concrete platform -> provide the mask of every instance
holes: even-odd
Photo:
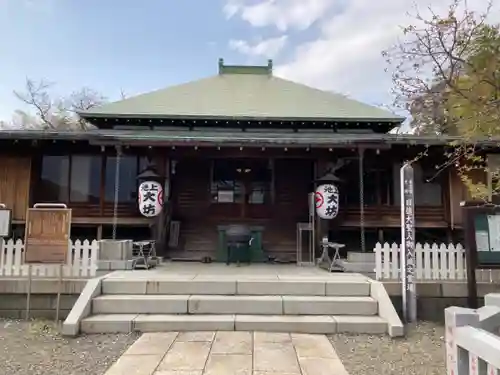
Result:
[[[301,267],[291,264],[242,264],[239,267],[234,264],[226,265],[222,263],[215,263],[205,264],[197,262],[166,262],[153,269],[147,270],[115,271],[106,275],[106,279],[125,279],[129,280],[146,279],[174,279],[179,278],[179,280],[208,279],[217,279],[260,280],[264,279],[269,280],[284,280],[292,278],[324,280],[335,278],[344,278],[359,279],[360,277],[366,279],[363,275],[350,273],[329,273],[322,269],[315,267]]]
[[[102,294],[126,294],[215,295],[256,295],[335,296],[368,296],[370,292],[370,279],[364,275],[353,273],[338,273],[332,274],[315,267],[298,267],[294,265],[243,265],[239,267],[234,265],[190,263],[179,263],[173,262],[164,264],[155,269],[149,270],[117,271],[110,273],[103,278]]]
[[[258,332],[241,332],[207,331],[205,332],[185,332],[153,333],[143,334],[104,375],[112,375],[227,375],[239,374],[244,375],[332,375],[348,375],[334,348],[325,336],[319,335]]]

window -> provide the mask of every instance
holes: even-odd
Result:
[[[68,202],[69,186],[69,156],[44,156],[42,159],[40,181],[40,188],[39,186],[37,201],[47,203]]]
[[[100,189],[101,160],[100,156],[84,155],[64,156],[44,155],[42,159],[40,179],[41,186],[37,196],[37,201],[51,203],[59,202],[94,203],[99,203]]]
[[[213,172],[211,184],[211,191],[212,201],[218,203],[239,203],[243,202],[244,196],[244,187],[242,181],[239,180],[239,176],[237,170],[240,166],[237,162],[228,160],[215,160],[213,163]]]
[[[232,160],[214,160],[213,165],[211,188],[212,202],[221,203],[235,203],[262,204],[266,203],[269,199],[270,193],[271,169],[267,160],[244,161]]]
[[[100,200],[101,161],[102,160],[100,155],[72,155],[71,160],[70,195],[70,202],[81,203],[89,203],[98,204]]]
[[[59,202],[65,202],[99,204],[101,200],[102,155],[75,155],[51,156],[45,155],[42,159],[40,180],[41,184],[36,200],[40,202],[52,203]],[[136,199],[137,185],[137,175],[148,165],[145,157],[125,155],[121,157],[120,164],[119,189],[119,203],[134,203]],[[105,162],[104,189],[104,201],[108,203],[114,202],[115,188],[115,176],[117,160],[115,156],[107,156]]]
[[[387,189],[387,183],[385,170],[381,169],[375,169],[375,167],[363,165],[363,200],[365,205],[372,205],[387,204],[387,194],[385,193]],[[352,207],[358,207],[360,203],[360,184],[359,165],[358,160],[354,160],[339,171],[339,176],[340,180],[337,184],[339,188],[340,198],[344,205]]]
[[[442,206],[442,192],[441,181],[435,178],[435,171],[428,168],[423,168],[420,164],[413,163],[414,177],[414,200],[415,206],[419,206],[438,207]],[[393,167],[393,179],[394,187],[393,191],[394,201],[394,205],[398,206],[401,204],[400,199],[401,192],[400,183],[400,171],[401,165],[396,163]]]
[[[118,200],[119,203],[132,203],[136,201],[137,195],[137,189],[138,161],[136,156],[122,156],[120,162]],[[106,157],[105,182],[105,202],[114,202],[115,196],[115,178],[117,162],[117,157]]]
[[[251,171],[250,181],[247,186],[248,186],[248,190],[247,203],[252,204],[263,204],[268,203],[270,196],[272,173],[271,169],[267,162],[263,161],[258,162],[254,162],[248,166],[247,170],[250,169]]]

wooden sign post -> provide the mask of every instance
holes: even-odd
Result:
[[[51,264],[58,267],[58,283],[56,313],[56,323],[59,319],[61,290],[64,264],[66,264],[70,243],[71,215],[71,210],[64,204],[35,204],[33,208],[29,208],[27,212],[25,238],[24,263],[28,265],[28,291],[27,296],[26,319],[29,319],[31,287],[32,279],[32,264]]]

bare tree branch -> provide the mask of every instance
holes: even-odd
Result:
[[[82,111],[86,111],[94,107],[101,105],[107,101],[107,99],[96,91],[86,87],[85,87],[77,91],[74,91],[69,97],[66,102],[66,109],[72,111],[73,113],[77,113]],[[79,117],[78,116],[77,122],[81,130],[87,130],[90,126],[86,121]]]
[[[396,106],[408,110],[412,116],[411,126],[419,133],[450,134],[462,136],[463,141],[451,143],[446,154],[447,160],[437,168],[436,176],[451,166],[459,171],[460,177],[469,188],[472,194],[484,194],[486,190],[483,183],[473,182],[471,175],[479,170],[490,174],[494,172],[488,165],[486,158],[487,150],[478,146],[477,141],[479,137],[494,137],[500,135],[500,34],[498,25],[492,25],[487,22],[492,3],[488,4],[483,12],[479,13],[468,8],[467,0],[453,0],[450,5],[446,14],[438,14],[429,7],[426,17],[417,9],[413,17],[413,23],[404,27],[401,39],[390,49],[383,53],[392,71],[394,97]],[[500,193],[500,181],[497,188]]]
[[[38,83],[28,78],[26,80],[24,93],[20,92],[14,91],[15,96],[26,104],[34,108],[38,117],[40,118],[44,127],[50,129],[54,129],[55,127],[51,121],[50,116],[53,105],[47,90],[54,84],[41,80]]]
[[[14,122],[17,127],[27,128],[30,121],[32,123],[31,127],[41,127],[44,129],[89,130],[92,126],[77,115],[78,112],[88,110],[96,106],[101,105],[107,101],[105,97],[92,89],[85,87],[73,92],[68,96],[64,98],[55,98],[51,95],[50,90],[54,85],[43,80],[37,82],[31,79],[27,78],[24,92],[14,91],[15,96],[24,103],[35,110],[36,117],[31,117],[29,114],[19,111],[15,116]]]

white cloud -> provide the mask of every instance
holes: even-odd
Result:
[[[237,16],[253,27],[273,27],[278,30],[289,30],[289,40],[293,40],[292,29],[303,30],[313,25],[318,27],[318,38],[294,46],[291,58],[278,64],[275,70],[277,75],[323,89],[341,92],[373,104],[390,104],[391,98],[390,94],[391,84],[390,75],[384,72],[386,64],[380,52],[392,46],[402,34],[401,27],[411,22],[408,15],[417,5],[419,10],[425,12],[430,4],[437,13],[446,11],[452,0],[381,0],[375,1],[357,0],[231,0],[231,16]],[[485,10],[488,0],[475,0],[474,8]],[[496,11],[495,18],[500,19]]]
[[[239,0],[227,0],[223,8],[224,13],[228,19],[233,17],[239,10],[242,5],[241,1]]]
[[[263,40],[254,44],[249,43],[248,41],[242,40],[230,40],[229,45],[230,48],[243,54],[253,57],[261,57],[272,58],[276,57],[286,44],[288,36],[284,35],[279,37]]]
[[[238,15],[244,20],[256,27],[275,26],[281,31],[286,31],[291,28],[302,30],[306,29],[321,17],[331,4],[331,0],[265,0],[256,2],[254,1],[250,4],[241,0],[229,0],[224,7],[224,12],[228,18]]]

